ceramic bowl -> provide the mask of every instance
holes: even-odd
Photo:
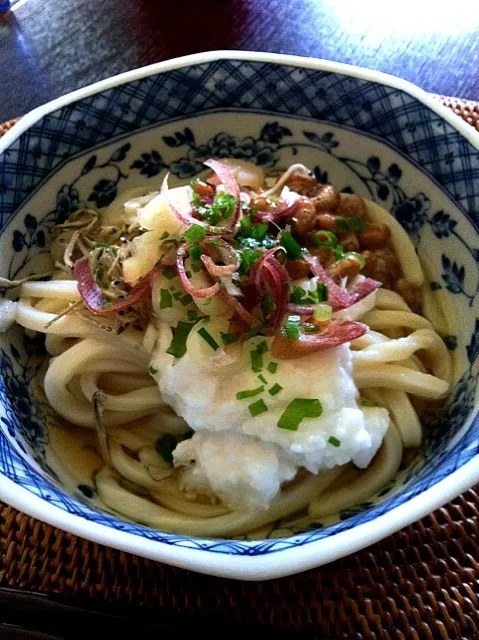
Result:
[[[442,335],[455,360],[456,383],[439,422],[427,426],[424,447],[403,466],[397,478],[369,501],[341,513],[337,522],[317,523],[307,531],[275,531],[268,540],[211,540],[163,533],[105,511],[97,499],[93,481],[65,466],[48,411],[32,392],[42,341],[14,328],[2,337],[0,404],[0,498],[39,519],[99,543],[192,570],[229,578],[264,579],[292,574],[354,552],[415,521],[479,481],[479,423],[476,400],[479,345],[479,216],[479,134],[427,94],[403,80],[359,68],[311,59],[259,53],[216,52],[182,58],[126,73],[63,97],[26,115],[0,142],[0,275],[13,279],[40,267],[50,226],[64,220],[82,204],[104,207],[125,189],[146,184],[157,186],[166,169],[180,179],[192,179],[202,168],[202,161],[209,157],[241,157],[268,169],[283,168],[298,160],[313,168],[319,180],[332,182],[343,191],[352,191],[386,206],[407,231],[428,268],[429,286],[447,310],[447,324]]]

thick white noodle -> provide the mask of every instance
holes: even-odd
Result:
[[[21,285],[21,297],[46,298],[59,298],[71,301],[80,300],[80,295],[77,286],[77,282],[74,280],[54,280],[50,281],[26,282]]]
[[[388,363],[405,360],[409,358],[418,351],[423,350],[427,352],[430,359],[432,370],[437,377],[450,382],[451,375],[451,363],[447,349],[442,339],[433,331],[429,329],[420,329],[407,336],[376,345],[372,345],[361,350],[353,352],[353,360],[356,365]]]
[[[283,490],[273,501],[269,509],[264,511],[234,511],[217,517],[205,518],[181,514],[152,503],[148,500],[133,494],[121,487],[115,474],[105,466],[97,475],[97,487],[100,498],[109,507],[122,513],[132,519],[167,532],[178,532],[188,535],[215,537],[229,537],[243,533],[279,519],[294,512],[307,508],[314,497],[327,488],[342,471],[338,468],[323,472],[315,476],[308,476]]]
[[[362,317],[361,321],[368,325],[372,329],[378,331],[388,330],[392,328],[408,329],[412,331],[425,328],[433,330],[431,323],[425,318],[417,314],[411,312],[391,310],[376,310],[376,309],[367,313]]]
[[[408,368],[396,365],[385,364],[381,365],[354,366],[354,379],[357,387],[360,389],[367,387],[382,387],[399,390],[426,398],[437,399],[444,398],[448,392],[449,386],[447,382],[429,374],[426,374],[412,370]]]
[[[403,451],[403,444],[392,421],[381,446],[370,466],[357,477],[349,483],[343,483],[335,490],[320,495],[312,500],[309,507],[309,515],[316,520],[356,505],[367,500],[381,489],[396,475],[402,459]]]

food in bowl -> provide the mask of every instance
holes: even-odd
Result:
[[[145,188],[119,197],[105,209],[79,209],[65,222],[52,228],[50,239],[52,279],[22,282],[18,303],[5,303],[4,313],[30,331],[45,333],[48,355],[40,383],[50,407],[67,423],[97,432],[97,450],[102,459],[94,482],[103,504],[129,518],[168,532],[211,537],[266,536],[270,528],[311,522],[364,502],[396,475],[405,450],[419,447],[422,438],[421,413],[446,397],[451,380],[450,353],[434,328],[441,313],[424,286],[423,269],[409,237],[396,220],[377,204],[319,182],[304,165],[294,164],[278,176],[265,176],[263,170],[242,160],[205,160],[209,173],[189,184],[169,189],[167,175],[158,191]]]

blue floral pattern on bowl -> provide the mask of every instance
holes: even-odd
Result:
[[[65,511],[109,527],[171,545],[225,554],[262,555],[298,547],[348,530],[388,512],[439,482],[479,453],[477,416],[472,416],[479,373],[478,263],[479,193],[473,182],[479,180],[479,151],[446,122],[409,94],[377,83],[345,75],[279,64],[241,60],[218,60],[147,77],[97,93],[46,115],[11,144],[0,158],[0,241],[4,258],[4,275],[13,278],[27,272],[46,250],[47,231],[82,206],[108,206],[121,191],[144,184],[156,190],[167,170],[179,180],[188,180],[204,170],[203,161],[209,156],[243,158],[267,169],[278,169],[298,160],[310,165],[319,181],[336,183],[343,191],[356,192],[387,207],[411,237],[420,255],[424,249],[431,270],[430,288],[435,295],[446,296],[461,323],[443,338],[458,363],[457,384],[440,421],[430,425],[424,449],[404,470],[398,482],[386,487],[370,501],[342,513],[338,522],[328,526],[316,522],[308,531],[283,538],[260,541],[216,541],[166,534],[138,524],[126,522],[98,508],[93,487],[82,484],[74,495],[66,489],[48,457],[49,434],[44,405],[31,392],[41,344],[13,330],[3,339],[0,394],[0,472],[29,491]],[[349,97],[355,95],[353,109]]]

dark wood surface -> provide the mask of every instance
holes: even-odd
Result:
[[[479,2],[460,3],[450,0],[446,3],[426,0],[403,0],[390,4],[377,0],[96,0],[28,0],[13,12],[0,15],[0,121],[12,118],[62,94],[123,71],[180,55],[212,49],[234,49],[259,50],[311,56],[355,64],[399,75],[434,93],[479,100]]]

